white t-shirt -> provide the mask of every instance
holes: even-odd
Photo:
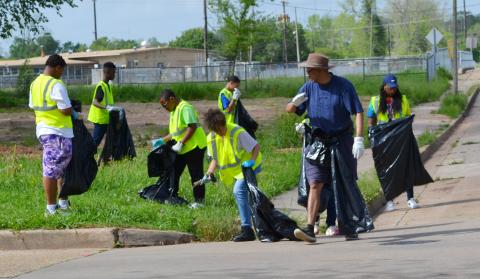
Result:
[[[67,109],[71,107],[70,100],[68,96],[67,90],[64,85],[60,83],[56,83],[53,87],[50,96],[51,99],[57,102],[58,109]],[[62,136],[66,138],[72,138],[74,137],[72,128],[58,128],[49,126],[42,122],[39,122],[36,127],[36,134],[37,138],[43,135],[47,135],[54,134]],[[30,91],[29,103],[29,107],[33,109],[32,95]]]

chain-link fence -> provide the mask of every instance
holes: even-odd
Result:
[[[117,68],[116,84],[156,84],[160,83],[207,82],[216,82],[225,81],[227,77],[233,74],[237,75],[242,80],[290,77],[305,77],[306,73],[304,68],[299,68],[297,63],[264,64],[260,63],[228,62],[218,63],[217,65],[201,66],[171,67],[147,68]],[[371,75],[382,75],[388,73],[410,72],[423,73],[427,71],[427,60],[423,57],[403,57],[399,58],[370,58],[348,59],[333,59],[329,62],[335,66],[331,71],[336,74],[344,76],[349,75],[357,75],[365,77]],[[95,84],[102,79],[102,69],[68,66],[61,79],[67,84]],[[0,88],[11,88],[15,86],[18,74],[2,75],[0,70]]]
[[[427,53],[427,76],[428,80],[435,79],[438,68],[443,68],[451,73],[452,73],[453,64],[453,60],[450,56],[447,48],[442,48],[437,50],[435,54],[431,53],[432,52]],[[473,59],[473,53],[470,51],[457,51],[458,71],[461,73],[465,71],[465,70],[474,69],[477,63]]]

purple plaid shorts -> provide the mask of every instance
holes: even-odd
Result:
[[[63,177],[66,169],[72,157],[72,139],[53,134],[49,135],[43,135],[38,138],[43,147],[43,176],[50,178],[59,179]]]

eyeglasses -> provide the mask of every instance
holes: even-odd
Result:
[[[159,103],[161,104],[163,108],[167,109],[167,103],[166,102],[164,103]]]

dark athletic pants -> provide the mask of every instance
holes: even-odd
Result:
[[[179,185],[181,175],[187,166],[191,179],[192,187],[193,187],[193,183],[203,178],[204,173],[203,170],[203,164],[204,154],[207,148],[199,149],[198,147],[184,154],[177,155],[175,163],[175,185]],[[195,202],[203,202],[205,198],[205,185],[201,185],[193,188],[193,194]],[[178,195],[178,187],[173,194],[174,196]]]

